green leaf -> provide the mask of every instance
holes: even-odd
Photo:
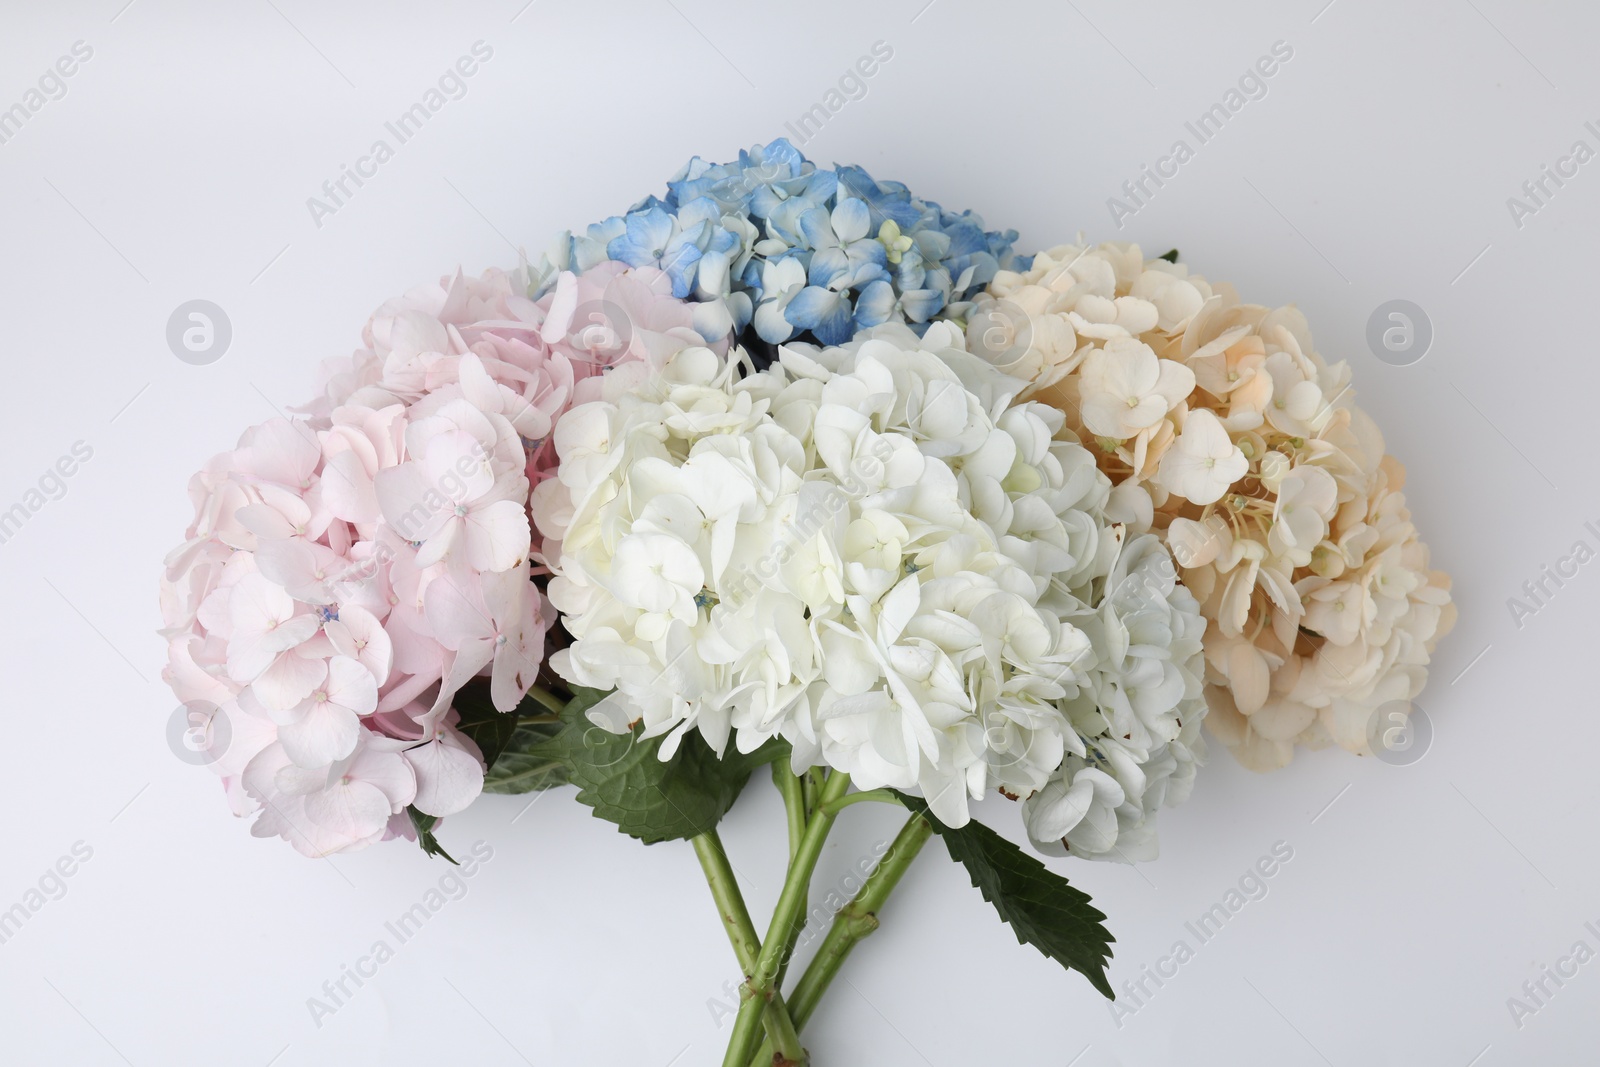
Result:
[[[537,714],[544,709],[525,698],[520,707],[511,712],[503,713],[494,707],[486,683],[475,679],[459,690],[452,700],[452,705],[459,714],[458,729],[472,739],[481,751],[486,766],[492,768],[513,737],[518,725],[520,713]]]
[[[408,806],[406,810],[418,835],[418,843],[427,856],[441,856],[454,865],[460,865],[439,844],[432,831],[438,821],[437,817],[423,813],[414,806]]]
[[[489,769],[485,778],[485,792],[522,792],[560,783],[564,778],[537,784],[535,776],[527,773],[532,765],[525,755],[512,751],[518,743],[525,749],[548,737],[558,726],[554,724],[519,725],[520,716],[542,714],[545,708],[526,698],[514,712],[503,713],[494,707],[486,682],[474,679],[458,692],[451,702],[459,714],[457,728],[478,746]],[[409,805],[407,811],[418,836],[419,845],[427,856],[441,856],[453,864],[457,863],[439,843],[433,831],[440,820]]]
[[[535,751],[537,747],[565,727],[558,723],[537,723],[517,725],[509,742],[486,774],[484,792],[494,794],[518,794],[547,789],[568,783],[565,763]]]
[[[579,788],[577,800],[593,808],[595,816],[615,824],[620,831],[648,843],[689,838],[713,828],[733,804],[754,769],[785,754],[787,745],[775,739],[748,755],[731,747],[720,760],[695,731],[684,737],[672,759],[664,762],[658,758],[661,738],[642,739],[642,724],[630,734],[614,734],[589,722],[584,713],[607,694],[576,687],[573,700],[561,714],[563,728],[548,740],[532,747],[527,755],[563,766],[567,780]]]
[[[974,819],[958,830],[945,827],[930,813],[923,799],[900,794],[904,805],[926,818],[941,837],[952,858],[965,866],[974,884],[1023,943],[1030,944],[1065,967],[1082,973],[1108,1000],[1115,997],[1104,971],[1114,939],[1101,923],[1107,917],[1092,905],[1090,897],[991,829]]]
[[[1179,252],[1175,247],[1157,258],[1173,264],[1177,263],[1179,256]]]

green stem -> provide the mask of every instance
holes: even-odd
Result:
[[[789,849],[789,862],[793,863],[805,831],[808,819],[808,811],[802,779],[793,772],[787,760],[781,757],[772,764],[773,777],[784,800],[788,825]],[[787,956],[775,980],[774,989],[781,990],[787,966]],[[809,909],[809,900],[802,903],[802,912]]]
[[[815,785],[810,769],[799,776],[802,797],[804,802],[804,813],[808,822],[815,805]]]
[[[713,828],[694,837],[692,841],[723,924],[743,972],[748,976],[756,967],[761,947],[759,939],[719,836]],[[765,998],[758,1011],[751,1012],[752,1022],[747,1025],[753,1029],[757,1022],[764,1024],[769,1040],[789,1058],[801,1056],[801,1046],[781,996],[775,993],[769,998]],[[743,1001],[741,1005],[741,1020],[746,1006],[754,1001]]]
[[[819,802],[826,772],[822,767],[812,767],[806,772],[805,779],[808,785],[808,818],[814,813]]]
[[[778,996],[776,981],[801,929],[810,882],[835,817],[823,810],[828,803],[845,794],[849,785],[849,775],[835,771],[828,776],[820,792],[817,812],[808,822],[798,850],[792,860],[766,937],[747,984],[751,997],[742,1002],[723,1067],[745,1067],[756,1049],[756,1031],[753,1024],[745,1022],[745,1017],[758,1011],[761,1005]],[[774,1045],[784,1058],[796,1062],[803,1062],[803,1051],[799,1058],[774,1040]]]
[[[878,913],[931,835],[933,827],[924,817],[914,815],[906,823],[854,899],[837,914],[817,953],[799,980],[788,1002],[790,1017],[797,1030],[802,1029],[845,960],[857,943],[873,933],[879,926]],[[766,1067],[772,1062],[770,1045],[764,1044],[754,1058],[746,1062],[752,1067]]]
[[[526,695],[558,716],[565,710],[566,702],[547,689],[536,684],[529,687]]]
[[[780,758],[772,763],[773,778],[783,798],[787,815],[789,838],[789,856],[791,863],[797,852],[806,827],[808,812],[801,778],[793,773],[786,759]]]
[[[870,801],[895,804],[899,804],[900,800],[892,790],[886,789],[879,789],[853,793],[839,798],[831,802],[822,809],[828,814],[835,815],[844,808],[859,802]]]

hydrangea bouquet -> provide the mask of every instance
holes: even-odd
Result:
[[[379,307],[353,356],[330,364],[322,394],[288,418],[253,427],[190,481],[195,518],[161,581],[170,684],[190,714],[190,738],[254,833],[318,857],[403,837],[448,860],[438,825],[481,795],[576,786],[576,799],[641,842],[691,841],[746,981],[725,1065],[806,1063],[799,1031],[928,838],[935,834],[1017,936],[1110,995],[1104,915],[1057,873],[969,815],[969,803],[997,791],[1017,802],[1021,834],[1041,853],[1130,862],[1155,856],[1157,811],[1187,798],[1205,753],[1202,725],[1255,769],[1287,763],[1297,742],[1369,754],[1376,712],[1415,698],[1453,609],[1404,506],[1403,470],[1351,398],[1348,369],[1317,356],[1300,312],[1242,304],[1230,289],[1127,245],[1063,246],[1026,258],[971,212],[954,213],[855,167],[819,168],[781,139],[721,165],[694,158],[660,196],[557,241],[536,266],[445,278]],[[821,848],[844,808],[860,801],[903,806],[906,824],[797,979],[786,981]],[[764,936],[751,919],[715,827],[761,768],[784,798],[790,869]]]

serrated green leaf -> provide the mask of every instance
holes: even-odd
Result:
[[[900,794],[904,805],[926,818],[941,837],[951,857],[965,866],[974,884],[1023,943],[1030,944],[1065,967],[1082,973],[1109,1000],[1115,996],[1104,971],[1115,939],[1101,923],[1107,917],[1091,904],[1091,898],[990,828],[973,819],[960,829],[947,828],[932,815],[923,799]]]
[[[441,856],[454,865],[460,865],[439,844],[432,830],[438,821],[437,817],[423,813],[414,806],[408,806],[406,810],[417,833],[419,846],[427,856]]]
[[[563,728],[548,740],[532,747],[528,755],[564,766],[568,782],[579,787],[578,800],[594,809],[595,816],[615,824],[622,832],[648,843],[693,837],[714,827],[734,802],[754,769],[783,755],[787,745],[775,739],[751,754],[741,754],[731,747],[720,760],[695,732],[685,736],[671,760],[659,760],[660,738],[641,738],[642,724],[630,734],[614,734],[589,722],[584,713],[607,694],[577,687],[573,700],[561,715]]]

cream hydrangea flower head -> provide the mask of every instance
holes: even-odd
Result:
[[[985,322],[1029,316],[1017,337],[1048,339],[1022,356],[1008,350],[1004,369],[1029,381],[1021,396],[1057,406],[1119,487],[1149,492],[1149,525],[1163,534],[1211,625],[1204,636],[1211,729],[1248,766],[1263,770],[1290,762],[1296,742],[1316,747],[1332,742],[1360,755],[1370,753],[1368,733],[1380,706],[1415,699],[1425,683],[1430,653],[1454,620],[1447,575],[1433,570],[1404,503],[1404,468],[1385,451],[1377,426],[1355,405],[1346,363],[1328,364],[1313,348],[1308,324],[1298,309],[1243,304],[1229,285],[1212,283],[1165,259],[1145,260],[1136,245],[1077,245],[1042,252],[1027,273],[1002,271],[974,303],[968,337]],[[1095,812],[1113,793],[1107,789],[1081,798]]]
[[[784,346],[768,371],[695,347],[674,355],[657,381],[613,388],[563,417],[554,430],[560,473],[535,491],[533,511],[554,576],[549,592],[575,642],[552,657],[553,668],[575,683],[615,691],[592,710],[591,719],[617,732],[643,721],[645,736],[664,736],[663,759],[693,730],[720,753],[730,741],[746,752],[777,735],[791,743],[796,770],[823,764],[847,772],[857,785],[918,791],[946,825],[965,825],[969,802],[996,788],[1024,801],[1029,834],[1041,845],[1125,860],[1152,851],[1154,809],[1185,796],[1200,749],[1203,620],[1157,537],[1108,520],[1112,489],[1089,450],[1058,436],[1064,416],[1049,405],[1013,402],[1022,384],[968,353],[958,330],[941,322],[920,337],[904,326],[881,326],[840,347]],[[1149,392],[1172,387],[1151,357],[1117,381]]]

